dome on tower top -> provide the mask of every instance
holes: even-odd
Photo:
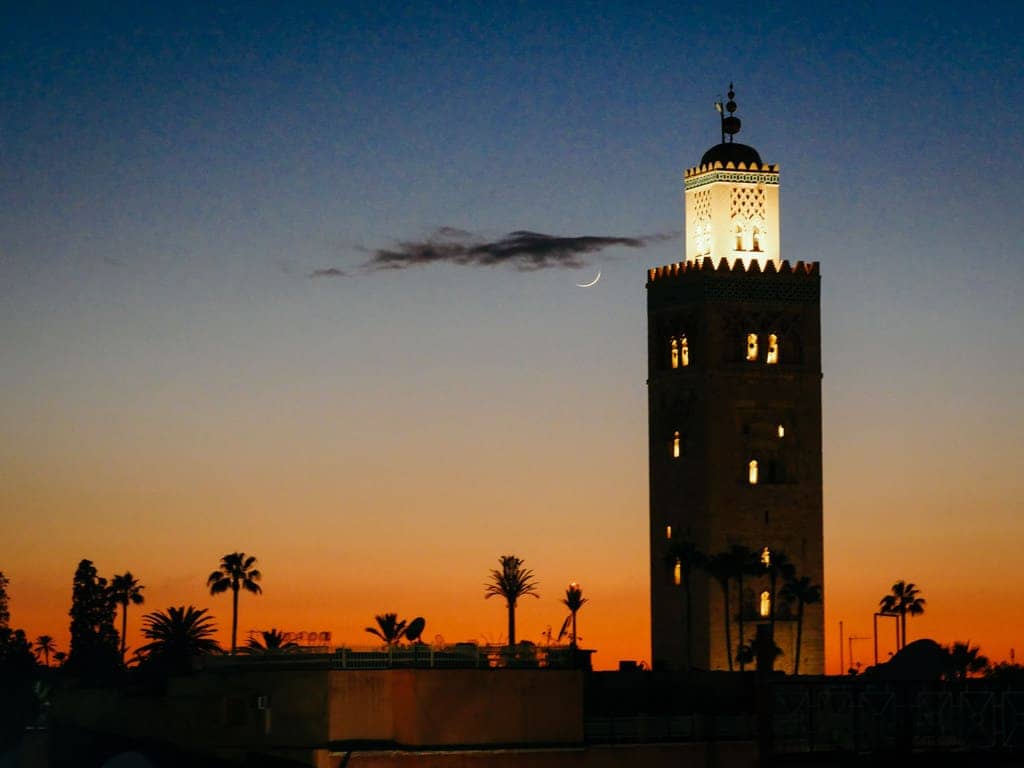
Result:
[[[703,154],[699,165],[712,165],[719,160],[724,165],[729,162],[736,164],[742,162],[748,166],[752,163],[763,164],[758,151],[749,145],[733,142],[723,142],[712,147]]]

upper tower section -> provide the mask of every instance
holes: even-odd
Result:
[[[777,268],[781,265],[779,222],[779,167],[762,162],[755,148],[734,141],[734,135],[740,131],[741,121],[735,114],[737,108],[733,86],[730,82],[727,102],[714,104],[721,117],[721,142],[704,153],[698,166],[687,169],[684,178],[685,200],[686,261],[693,263],[709,257],[717,266],[723,258],[731,268],[738,261],[746,268],[755,263],[763,270],[770,262]]]

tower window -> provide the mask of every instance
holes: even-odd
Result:
[[[756,252],[761,252],[761,233],[759,228],[755,227],[752,233],[752,250]]]
[[[748,481],[750,485],[754,485],[758,484],[758,464],[757,460],[751,460],[748,464]]]
[[[674,335],[671,339],[671,366],[674,370],[679,367],[680,357],[679,342]]]
[[[768,340],[768,347],[766,359],[766,364],[777,364],[778,360],[778,340],[776,334],[770,334]]]
[[[680,435],[678,431],[674,432],[672,448],[672,454],[673,458],[679,458],[680,454]]]
[[[746,356],[746,361],[756,361],[758,356],[758,336],[754,333],[748,333],[747,337]]]
[[[771,563],[771,555],[770,550],[766,545],[762,550],[760,556],[760,561],[762,565],[766,567],[770,567]]]
[[[679,359],[681,367],[687,367],[689,364],[689,356],[688,341],[687,337],[684,335],[680,337],[679,348]]]
[[[769,590],[765,590],[760,593],[759,615],[764,618],[769,617],[771,613],[771,596]]]
[[[780,424],[779,424],[777,428],[777,434],[779,438],[784,438],[785,436],[785,429],[784,425]]]
[[[735,251],[743,251],[743,232],[741,226],[737,225],[735,229]]]
[[[682,580],[681,562],[677,559],[675,562],[673,570],[673,581],[674,585],[679,586]]]
[[[667,524],[666,529],[666,539],[671,539],[672,537],[672,526]]]

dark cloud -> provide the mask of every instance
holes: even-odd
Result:
[[[487,240],[462,230],[443,226],[423,241],[400,241],[395,248],[375,250],[362,267],[369,270],[396,270],[439,262],[471,266],[487,266],[510,265],[521,271],[531,271],[553,267],[576,268],[586,265],[585,256],[597,253],[611,247],[642,248],[651,243],[675,238],[677,234],[661,234],[633,237],[611,236],[585,236],[565,237],[527,231],[515,231],[497,239]]]
[[[341,269],[330,267],[332,268],[323,268],[314,270],[308,274],[308,278],[320,278],[343,277],[347,277],[349,276],[347,272]]]

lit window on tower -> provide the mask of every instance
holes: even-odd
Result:
[[[760,593],[759,615],[762,617],[769,617],[771,612],[771,596],[769,590],[765,590]]]
[[[778,360],[778,347],[777,336],[774,334],[770,334],[768,340],[768,349],[766,359],[766,364],[777,364]]]
[[[747,361],[756,361],[758,356],[758,338],[756,333],[749,333],[747,337],[746,358]]]
[[[672,537],[672,527],[673,526],[670,525],[666,526],[666,539],[671,539]]]
[[[766,545],[762,550],[760,556],[760,561],[763,566],[768,567],[771,565],[771,555],[770,550]]]
[[[748,483],[755,486],[758,482],[758,464],[757,460],[751,460],[748,465]]]
[[[679,351],[680,363],[682,367],[686,367],[689,365],[688,344],[687,336],[683,335],[680,340],[680,347]]]
[[[680,357],[679,343],[676,337],[671,337],[671,366],[674,370],[679,367]]]
[[[752,250],[756,252],[761,252],[761,233],[758,227],[754,227],[752,234]]]
[[[777,433],[779,438],[784,438],[785,436],[785,427],[781,424],[779,424],[777,428]]]
[[[673,458],[679,458],[680,454],[680,435],[678,431],[674,432],[672,448],[672,454]]]
[[[744,250],[743,245],[743,234],[742,227],[738,224],[735,229],[735,250],[740,251]]]
[[[681,563],[678,559],[675,562],[673,572],[673,581],[674,585],[679,586],[681,583],[682,578]]]

